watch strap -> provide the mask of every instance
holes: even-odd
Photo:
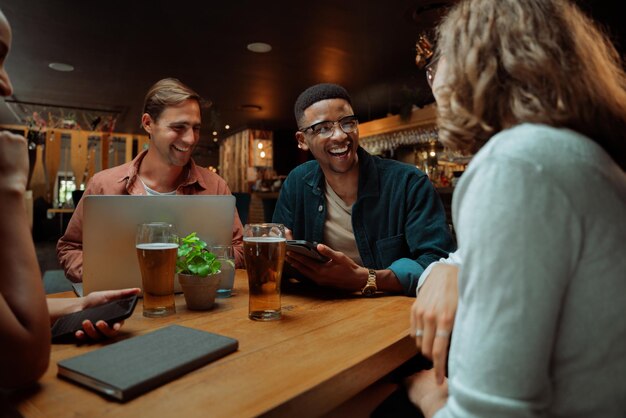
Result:
[[[366,296],[370,296],[374,294],[378,289],[377,290],[376,274],[375,270],[372,269],[368,269],[368,276],[367,281],[365,285],[361,290],[362,294]]]

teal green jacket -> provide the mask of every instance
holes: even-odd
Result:
[[[427,175],[413,166],[393,160],[372,156],[359,147],[359,183],[357,199],[352,208],[352,226],[361,259],[365,267],[376,269],[389,269],[393,271],[403,287],[406,295],[414,296],[419,277],[426,267],[456,249],[447,224],[443,205]],[[326,215],[326,205],[324,193],[325,182],[323,173],[317,161],[309,161],[295,168],[289,175],[282,186],[273,217],[274,222],[282,223],[293,232],[293,238],[323,243],[323,234]]]

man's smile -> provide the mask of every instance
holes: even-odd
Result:
[[[190,150],[190,147],[187,147],[183,148],[172,144],[172,147],[177,151],[182,152],[186,152]]]
[[[347,142],[347,143],[340,146],[335,146],[328,149],[328,151],[332,156],[337,157],[342,157],[346,155],[349,151],[351,147],[351,142]]]

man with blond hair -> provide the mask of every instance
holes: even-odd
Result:
[[[193,151],[199,140],[199,133],[201,122],[200,104],[202,99],[198,94],[175,78],[167,78],[159,81],[150,88],[145,98],[141,123],[150,138],[150,147],[143,151],[131,162],[99,172],[90,181],[85,191],[85,195],[93,194],[104,195],[230,195],[231,191],[223,179],[209,170],[197,166],[191,157]],[[83,211],[82,202],[79,202],[66,231],[57,244],[57,254],[68,278],[74,282],[82,281],[83,254],[82,249],[82,227]],[[234,217],[232,244],[236,246],[236,265],[243,266],[242,235],[242,226],[238,216]]]

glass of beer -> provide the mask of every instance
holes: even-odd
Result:
[[[286,249],[285,227],[281,224],[269,223],[262,224],[246,224],[244,228],[244,254],[249,286],[249,318],[253,320],[266,321],[281,319],[281,278]]]
[[[143,315],[147,317],[162,317],[175,313],[174,283],[178,244],[178,236],[174,226],[168,223],[155,222],[138,225],[136,237],[136,249],[142,278],[143,296]]]

